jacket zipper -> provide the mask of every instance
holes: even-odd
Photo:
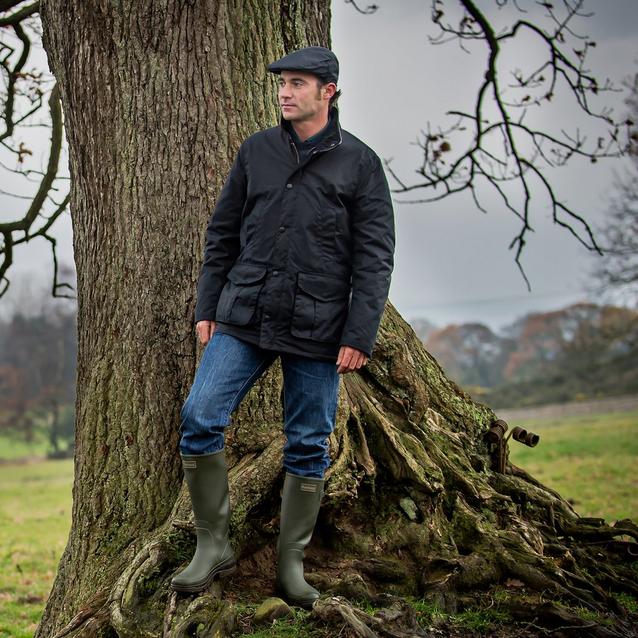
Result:
[[[314,150],[311,152],[311,156],[319,152],[327,152],[339,146],[342,142],[341,129],[339,125],[338,129],[339,135],[339,141],[334,145],[328,148],[318,150]],[[289,142],[293,149],[297,160],[297,165],[300,166],[300,158],[295,144],[290,134],[288,133]]]
[[[320,152],[327,152],[334,149],[342,143],[342,139],[341,136],[338,143],[331,147],[317,150],[316,149],[311,152],[311,156]],[[289,142],[293,149],[297,160],[297,164],[300,165],[300,158],[296,146],[292,140],[293,139],[289,139]]]

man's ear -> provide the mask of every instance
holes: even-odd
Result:
[[[332,82],[322,86],[322,96],[324,96],[328,99],[332,98],[332,96],[336,93],[337,89],[336,84]]]

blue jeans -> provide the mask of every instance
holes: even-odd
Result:
[[[230,422],[230,417],[246,394],[257,380],[280,355],[284,381],[284,431],[286,438],[283,467],[290,473],[306,477],[322,478],[330,463],[327,438],[334,429],[339,389],[339,378],[336,363],[309,358],[304,356],[265,350],[228,334],[215,331],[205,348],[188,396],[181,410],[181,431],[180,452],[187,455],[209,454],[224,449],[224,429]]]

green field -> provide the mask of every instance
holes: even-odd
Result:
[[[31,637],[39,619],[52,584],[59,559],[64,549],[71,519],[71,495],[73,471],[73,460],[20,463],[0,464],[0,638],[23,638]]]
[[[540,435],[540,443],[534,448],[527,447],[510,439],[510,458],[513,463],[523,468],[544,484],[554,489],[571,502],[579,515],[605,518],[608,523],[625,518],[638,519],[638,411],[600,415],[593,415],[538,421],[522,421],[510,424],[510,428],[519,425]]]
[[[11,460],[23,460],[28,457],[45,457],[50,448],[50,445],[45,433],[40,430],[36,430],[33,436],[33,440],[29,442],[17,436],[0,435],[0,460],[6,461]]]
[[[32,636],[52,584],[58,562],[64,548],[70,524],[73,465],[71,460],[20,463],[15,460],[19,451],[28,456],[38,453],[22,444],[0,439],[0,458],[11,458],[12,462],[0,462],[0,606],[0,638],[20,638]],[[633,412],[509,424],[525,427],[539,434],[542,439],[536,448],[528,448],[511,440],[511,460],[572,501],[577,512],[583,516],[600,516],[609,521],[629,517],[638,521],[638,474],[635,469],[638,456],[638,412]]]

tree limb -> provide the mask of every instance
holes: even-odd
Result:
[[[553,222],[567,231],[590,250],[602,253],[587,219],[561,200],[555,185],[541,170],[544,166],[562,167],[575,157],[593,162],[623,156],[628,151],[629,125],[612,119],[609,109],[595,110],[590,103],[591,96],[617,90],[608,80],[602,85],[585,66],[586,55],[596,44],[587,37],[576,34],[571,25],[574,17],[590,17],[582,11],[583,0],[563,0],[564,15],[559,16],[555,7],[548,2],[537,2],[545,10],[550,26],[544,29],[538,20],[518,19],[499,33],[475,0],[457,0],[463,14],[456,25],[448,20],[444,11],[455,3],[432,0],[432,20],[441,30],[439,35],[430,39],[434,45],[456,40],[464,51],[469,52],[464,43],[472,41],[484,42],[488,53],[483,81],[478,91],[473,113],[455,109],[446,113],[459,118],[451,128],[434,130],[429,123],[422,139],[417,142],[423,153],[423,160],[417,172],[423,179],[413,183],[401,179],[386,159],[385,166],[397,185],[392,192],[402,194],[418,190],[432,193],[418,198],[398,201],[402,203],[429,203],[468,190],[479,210],[485,212],[485,207],[479,203],[477,188],[484,185],[492,188],[507,209],[521,221],[520,230],[509,245],[515,252],[515,262],[530,289],[521,261],[528,234],[532,229],[532,203],[538,190],[550,201]],[[605,132],[590,142],[577,128],[573,134],[561,129],[560,135],[529,125],[526,119],[531,109],[551,102],[561,83],[574,98],[579,112],[605,127]],[[545,46],[548,59],[527,74],[517,69],[513,72],[514,82],[506,86],[501,81],[502,45],[516,40],[524,30],[531,33]],[[473,137],[465,146],[451,143],[451,139],[467,129],[469,124]],[[504,99],[506,89],[524,93],[517,99]],[[517,193],[513,195],[503,189],[504,182],[517,186]],[[499,8],[505,7],[509,0],[495,0]],[[568,52],[568,43],[574,40],[580,43]],[[528,13],[514,1],[513,6],[518,12]],[[458,145],[463,150],[452,156],[452,148]],[[496,115],[487,116],[488,107],[494,107]]]
[[[8,17],[0,18],[0,24],[15,35],[22,49],[16,50],[14,43],[4,39],[0,41],[0,67],[6,78],[6,93],[2,115],[4,130],[0,132],[0,144],[16,157],[16,169],[2,164],[3,169],[33,181],[30,177],[34,172],[40,175],[35,194],[27,197],[10,194],[14,197],[30,201],[28,208],[22,216],[10,221],[0,223],[0,298],[6,293],[10,285],[8,273],[14,262],[14,246],[41,237],[48,241],[52,252],[53,270],[52,293],[54,297],[70,297],[60,291],[66,288],[73,290],[71,284],[58,282],[57,241],[49,233],[50,228],[68,207],[69,193],[58,203],[53,200],[52,193],[57,192],[56,181],[59,177],[60,159],[64,135],[62,111],[58,86],[54,85],[49,94],[48,102],[51,124],[51,137],[49,155],[46,170],[42,172],[21,168],[25,161],[32,153],[21,141],[16,145],[10,142],[16,138],[21,126],[25,126],[29,119],[40,111],[43,101],[45,78],[43,73],[30,72],[25,69],[31,48],[31,41],[24,25],[24,20],[38,11],[39,3],[35,2],[20,9]],[[0,9],[5,11],[16,8],[21,2],[0,2]],[[29,105],[21,115],[18,106],[25,97]],[[46,211],[48,201],[56,205],[52,213]]]

